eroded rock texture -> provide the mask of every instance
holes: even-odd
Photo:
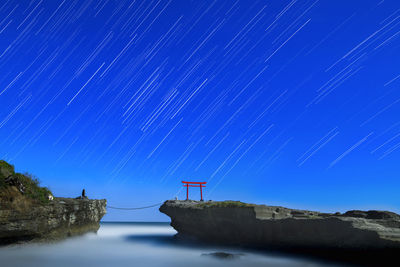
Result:
[[[315,247],[338,248],[400,248],[400,216],[394,213],[385,211],[350,211],[343,214],[332,214],[301,210],[290,209],[282,207],[259,205],[254,205],[236,202],[204,202],[171,200],[166,202],[160,207],[160,211],[171,217],[171,224],[181,235],[185,235],[208,241],[220,241],[224,243],[279,246],[290,247]]]
[[[195,239],[207,242],[253,247],[275,251],[287,252],[338,261],[359,264],[367,266],[384,266],[389,262],[398,261],[397,256],[400,252],[400,216],[396,213],[385,211],[349,211],[343,214],[338,213],[332,214],[303,210],[298,210],[275,206],[255,205],[232,201],[218,202],[205,202],[168,200],[160,207],[160,211],[171,217],[171,226],[178,231],[177,237]]]
[[[29,202],[24,202],[18,203],[18,199],[12,200],[15,205],[0,205],[0,244],[7,244],[20,241],[35,240],[55,240],[70,236],[82,234],[88,232],[97,232],[100,226],[99,222],[106,212],[106,200],[96,200],[61,198],[56,198],[48,204],[37,204]]]

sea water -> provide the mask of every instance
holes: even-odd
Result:
[[[258,252],[229,247],[201,245],[193,243],[182,242],[174,238],[176,231],[167,223],[115,223],[103,222],[97,234],[93,233],[67,239],[63,241],[49,244],[28,244],[0,247],[0,267],[24,266],[57,267],[72,266],[99,267],[142,266],[147,267],[160,266],[183,267],[195,267],[200,266],[204,267],[241,266],[251,267],[262,266],[274,266],[281,267],[292,266],[296,267],[305,266],[309,267],[320,266],[339,266],[309,259],[291,257],[264,252]],[[231,259],[220,259],[202,255],[216,252],[240,254],[239,258]]]

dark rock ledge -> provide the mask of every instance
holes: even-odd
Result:
[[[4,160],[0,160],[0,245],[9,244],[24,241],[49,241],[61,239],[70,236],[82,234],[88,232],[97,232],[101,218],[106,214],[106,200],[89,200],[85,194],[85,190],[82,191],[82,196],[76,199],[66,198],[55,198],[48,188],[40,186],[40,182],[35,176],[28,173],[21,173],[15,172],[14,166]]]
[[[55,198],[47,204],[37,204],[26,202],[21,205],[8,206],[6,205],[0,206],[0,245],[9,244],[24,241],[52,241],[75,235],[79,235],[88,232],[97,232],[100,226],[99,222],[106,212],[106,200],[70,199],[72,198]]]
[[[349,211],[343,214],[337,213],[333,214],[302,210],[298,210],[274,206],[248,204],[236,201],[207,202],[168,200],[159,209],[171,218],[171,226],[178,231],[178,236],[182,238],[189,238],[207,242],[258,248],[265,250],[303,254],[314,256],[330,260],[344,261],[363,265],[380,266],[385,262],[392,260],[398,261],[397,256],[400,252],[400,215],[387,211]]]

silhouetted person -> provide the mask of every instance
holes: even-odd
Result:
[[[86,195],[85,189],[83,189],[82,192],[81,196],[76,197],[76,199],[88,199],[88,197]]]
[[[83,188],[82,193],[81,199],[88,199],[87,195],[86,197],[85,188],[84,190]]]

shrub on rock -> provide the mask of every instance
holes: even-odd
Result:
[[[15,173],[14,166],[10,164],[3,160],[0,160],[0,189],[12,186],[17,188],[20,193],[27,197],[38,201],[42,203],[47,203],[49,200],[49,195],[52,195],[51,191],[46,187],[41,187],[38,178],[28,173],[20,174],[22,173]]]

